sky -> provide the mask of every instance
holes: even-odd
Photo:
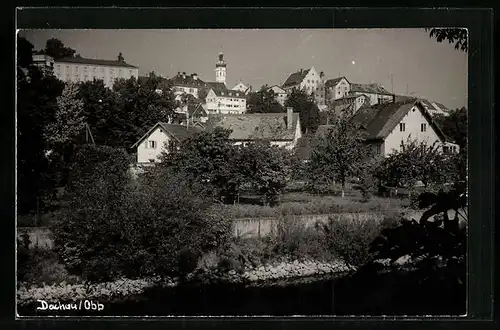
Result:
[[[292,72],[313,67],[319,72],[323,71],[327,79],[344,76],[352,83],[378,83],[384,86],[388,91],[403,95],[414,95],[441,103],[451,109],[467,106],[467,54],[456,49],[447,42],[439,43],[422,29],[274,29],[188,30],[171,29],[167,30],[26,30],[18,32],[35,46],[35,50],[44,49],[46,40],[53,37],[61,40],[65,45],[74,49],[83,57],[114,60],[121,51],[126,62],[139,67],[139,75],[147,75],[151,70],[166,77],[172,77],[178,72],[197,73],[204,82],[215,81],[215,64],[221,51],[227,64],[227,84],[230,89],[240,81],[258,90],[263,85],[281,85]]]

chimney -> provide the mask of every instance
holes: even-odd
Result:
[[[291,107],[287,107],[287,128],[288,130],[292,129],[293,113],[293,108]]]
[[[186,77],[186,73],[184,72],[182,72],[182,76],[184,80]]]
[[[392,102],[394,103],[396,100],[395,94],[393,94],[392,97]]]
[[[301,75],[303,71],[302,67],[299,72],[300,72]]]
[[[320,78],[323,78],[324,77],[324,73],[322,70],[320,73]]]
[[[198,75],[195,73],[193,74],[192,75],[193,79],[196,80],[198,79]]]

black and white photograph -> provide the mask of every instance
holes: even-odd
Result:
[[[16,317],[195,316],[199,317],[424,316],[467,316],[468,158],[468,32],[465,28],[338,29],[19,29],[16,38]]]

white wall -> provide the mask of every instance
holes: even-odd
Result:
[[[436,141],[441,143],[441,140],[418,108],[415,105],[387,137],[384,142],[384,152],[386,156],[390,154],[395,150],[400,151],[401,140],[406,144],[408,137],[419,142],[426,141],[428,145],[432,145]],[[400,123],[405,123],[405,132],[400,131]],[[426,123],[426,132],[421,132],[421,124]]]
[[[379,103],[379,98],[382,98],[384,103],[385,102],[392,101],[392,96],[390,95],[383,95],[368,93],[359,92],[355,91],[356,92],[352,92],[352,94],[357,95],[361,95],[363,94],[369,97],[370,101],[370,105],[374,105]]]
[[[58,62],[56,61],[54,65],[54,75],[59,79],[63,81],[80,82],[91,81],[95,78],[99,80],[103,80],[107,88],[112,88],[115,80],[120,78],[127,79],[133,76],[137,79],[138,77],[138,69],[134,68],[111,66],[96,65],[77,63],[72,63]]]
[[[170,141],[170,138],[164,133],[162,128],[159,125],[153,132],[137,146],[137,163],[150,163],[150,159],[155,159],[155,161],[158,161],[159,157],[164,149],[165,143],[166,142]],[[149,148],[148,141],[156,141],[156,148]]]
[[[217,113],[228,114],[232,113],[237,114],[243,114],[246,110],[246,99],[244,98],[232,96],[217,96],[211,89],[210,92],[207,94],[206,101],[207,110],[212,113]],[[241,97],[242,93],[238,92]],[[236,91],[232,91],[232,93],[236,93]]]

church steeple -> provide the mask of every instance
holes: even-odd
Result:
[[[223,58],[223,54],[221,51],[219,54],[219,59],[216,63],[216,70],[215,68],[216,76],[216,82],[226,83],[226,64]]]

